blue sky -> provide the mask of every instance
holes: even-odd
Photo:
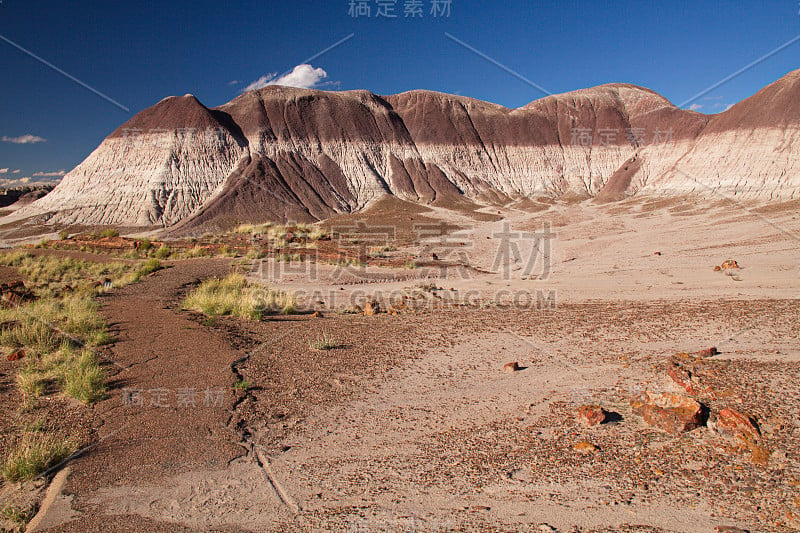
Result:
[[[558,93],[611,82],[628,82],[652,88],[678,105],[800,34],[799,0],[755,2],[708,2],[586,1],[564,2],[451,0],[447,16],[447,0],[418,0],[424,17],[404,17],[407,0],[368,0],[369,16],[350,16],[350,0],[213,2],[204,0],[151,2],[1,0],[0,5],[0,35],[24,47],[130,110],[124,110],[0,40],[0,181],[72,169],[122,122],[166,96],[193,93],[209,107],[224,104],[258,78],[274,79],[351,34],[350,39],[309,63],[313,69],[323,69],[327,76],[316,75],[320,88],[333,90],[366,89],[384,95],[415,89],[430,89],[473,97],[516,108],[545,95],[537,88],[513,76],[446,36],[453,36],[548,91]],[[794,43],[694,102],[700,112],[717,113],[800,66],[800,42]],[[380,5],[393,5],[397,18],[377,17],[378,9],[394,14]],[[438,17],[431,15],[434,1],[440,2]]]

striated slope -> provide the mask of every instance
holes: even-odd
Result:
[[[226,180],[241,157],[247,154],[247,146],[235,124],[221,112],[207,109],[193,95],[170,97],[134,117],[115,131],[77,167],[69,173],[51,193],[20,212],[20,216],[45,212],[53,222],[68,224],[121,224],[133,226],[171,225],[188,216],[221,191]]]
[[[800,70],[791,73],[726,111],[712,117],[690,148],[673,166],[647,180],[643,190],[649,192],[672,193],[696,192],[702,194],[717,192],[731,197],[770,200],[788,200],[800,197]]]
[[[190,95],[168,98],[134,117],[111,135],[48,196],[19,211],[20,216],[40,215],[58,223],[180,226],[187,231],[195,227],[265,220],[316,220],[360,209],[385,194],[424,204],[464,196],[474,200],[502,201],[521,197],[574,195],[611,200],[640,192],[659,194],[708,193],[696,183],[704,180],[713,188],[757,198],[792,198],[800,187],[796,136],[800,117],[800,71],[790,74],[727,111],[713,117],[678,109],[652,90],[626,84],[611,84],[543,98],[515,110],[486,102],[429,91],[413,91],[383,98],[365,91],[329,92],[273,86],[243,94],[217,109],[208,109]]]
[[[603,188],[611,175],[660,131],[672,130],[674,140],[690,141],[705,124],[705,116],[696,113],[678,110],[664,98],[649,90],[630,85],[615,84],[543,98],[515,111],[482,102],[435,93],[416,91],[388,98],[403,119],[425,160],[435,162],[455,184],[472,196],[486,186],[510,196],[560,195],[570,192],[593,197]],[[637,141],[630,132],[644,138]]]

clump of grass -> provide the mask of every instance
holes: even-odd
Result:
[[[2,471],[3,477],[10,482],[18,482],[30,480],[66,458],[71,453],[73,446],[69,440],[56,435],[39,433],[25,433],[21,441],[11,452],[4,463]]]
[[[251,284],[240,274],[232,274],[222,279],[213,278],[204,282],[187,296],[183,303],[184,308],[199,311],[209,316],[230,315],[252,320],[259,320],[267,314],[282,313],[288,314],[296,310],[296,300],[293,295],[258,285]]]
[[[63,229],[59,231],[58,234],[60,240],[65,240],[69,238],[69,233],[67,229]]]
[[[101,399],[106,395],[105,376],[94,354],[90,349],[75,350],[69,342],[63,342],[60,348],[56,351],[41,355],[32,355],[29,361],[19,372],[17,378],[17,384],[24,397],[28,399],[41,397],[46,391],[60,391],[66,396],[80,401],[85,404],[89,404]]]
[[[234,235],[235,234],[249,234],[253,233],[254,228],[254,224],[242,224],[233,230]]]
[[[25,531],[25,527],[36,515],[36,505],[31,502],[27,506],[23,507],[19,505],[9,504],[1,508],[0,509],[0,517],[17,526],[18,527],[9,531]]]
[[[236,250],[231,248],[226,245],[224,245],[220,247],[218,251],[218,255],[224,257],[235,257],[238,255]]]
[[[238,390],[245,391],[251,388],[253,384],[249,381],[245,380],[242,380],[237,382],[234,385],[234,389]]]
[[[24,526],[30,522],[35,515],[36,509],[32,506],[25,508],[15,505],[10,504],[0,508],[0,517],[11,523],[21,526],[20,530],[24,530]]]
[[[245,257],[249,260],[261,259],[267,255],[262,249],[258,248],[250,248],[247,253]]]
[[[109,278],[118,286],[137,281],[137,277],[130,277],[131,272],[137,268],[137,264],[118,262],[99,263],[71,258],[61,258],[53,256],[35,256],[26,252],[11,252],[0,256],[0,264],[15,267],[27,278],[26,285],[34,290],[40,296],[44,296],[64,285],[69,285],[76,291],[96,292],[94,286],[94,282]]]
[[[65,394],[86,404],[90,404],[103,398],[106,392],[105,377],[95,355],[90,350],[83,350],[79,356],[71,360],[69,364],[64,366],[61,372],[61,378],[63,382],[63,390]]]
[[[203,257],[209,255],[208,250],[198,245],[196,245],[191,248],[184,251],[180,254],[180,258],[192,258]]]
[[[97,346],[108,343],[109,338],[105,324],[98,312],[98,303],[88,297],[80,294],[74,294],[70,296],[59,298],[46,297],[17,308],[0,311],[0,320],[16,322],[13,327],[4,329],[0,334],[0,345],[16,348],[26,347],[40,353],[45,353],[56,349],[66,337],[91,346]]]
[[[36,370],[35,366],[31,365],[27,365],[19,371],[16,379],[17,385],[25,398],[39,398],[44,392],[45,383],[41,378],[40,374]]]
[[[261,224],[257,224],[249,223],[241,224],[232,230],[230,233],[235,234],[241,234],[262,235],[270,232],[273,227],[273,222],[266,222]]]
[[[155,253],[154,257],[158,259],[164,259],[168,258],[172,254],[172,250],[167,246],[163,245],[157,249]]]
[[[318,226],[313,226],[310,230],[308,234],[308,239],[314,241],[322,240],[328,238],[329,234],[322,228]]]
[[[163,266],[159,260],[154,258],[151,258],[143,262],[140,267],[136,270],[137,280],[159,270],[163,268]]]
[[[317,338],[309,342],[309,348],[316,350],[329,350],[337,348],[340,346],[340,343],[333,337],[324,332],[316,337]]]
[[[54,349],[60,342],[60,334],[46,323],[31,316],[25,315],[19,316],[22,320],[17,322],[13,327],[2,330],[0,334],[0,345],[10,347],[14,349],[23,348],[33,349],[40,352],[45,352]],[[4,313],[4,316],[13,316],[13,313]]]
[[[144,252],[148,252],[153,246],[150,240],[146,238],[145,238],[140,241],[139,242],[138,250]]]
[[[292,295],[287,295],[287,297],[279,298],[279,304],[282,313],[287,315],[295,313],[297,310],[297,305],[296,298]],[[286,294],[285,292],[281,294]]]
[[[104,230],[100,233],[100,237],[103,238],[110,238],[117,237],[120,235],[118,230],[113,228],[109,228]]]

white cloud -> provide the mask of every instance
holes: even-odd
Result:
[[[16,170],[12,171],[12,174],[18,174],[22,171],[19,169],[14,169]]]
[[[9,172],[9,168],[0,168],[0,174],[5,174]]]
[[[41,137],[29,134],[28,134],[17,137],[12,137],[4,136],[0,137],[0,141],[12,143],[17,144],[31,144],[43,142],[47,140]]]
[[[63,176],[37,176],[37,174],[32,175],[19,178],[8,178],[0,177],[0,190],[3,189],[33,185],[57,185],[61,180]]]
[[[273,73],[262,76],[253,82],[243,89],[243,92],[260,89],[269,85],[269,82],[277,75],[274,73]]]
[[[228,83],[229,86],[239,85],[237,84],[243,83],[239,80],[233,80]]]
[[[29,177],[18,179],[12,179],[0,178],[0,189],[5,189],[19,187],[24,186],[30,184],[31,178]]]
[[[693,104],[687,109],[694,111],[696,111],[704,107],[700,104]]]
[[[713,104],[712,108],[717,110],[722,109],[722,111],[725,111],[734,105],[735,104],[721,103],[723,102],[718,102],[714,104]]]
[[[276,74],[268,74],[261,77],[247,86],[243,91],[257,90],[265,87],[269,85],[280,85],[301,88],[313,88],[319,85],[328,75],[322,68],[315,68],[311,65],[307,64],[296,65],[291,72],[278,78],[275,78]]]
[[[37,177],[61,177],[65,175],[67,173],[63,170],[59,170],[61,171],[49,172],[37,172],[32,174],[32,176]]]

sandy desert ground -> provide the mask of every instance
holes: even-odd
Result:
[[[370,211],[330,222],[342,226],[363,220],[368,228],[396,224],[396,245],[386,245],[386,257],[417,256],[417,268],[278,263],[269,257],[246,265],[226,259],[181,260],[137,283],[99,296],[116,342],[105,349],[111,390],[83,423],[96,444],[56,473],[30,531],[620,531],[683,532],[800,531],[800,218],[798,201],[764,207],[723,200],[700,205],[688,199],[636,199],[613,204],[559,203],[535,212],[523,205],[478,210],[434,208],[413,213]],[[251,280],[296,292],[311,313],[272,317],[257,322],[225,317],[211,321],[179,307],[183,296],[202,280],[233,269],[249,270]],[[692,396],[703,405],[703,423],[694,430],[673,434],[646,423],[631,403],[644,391]],[[751,441],[736,440],[706,421],[727,409],[747,414],[759,434]],[[415,244],[405,237],[417,222],[447,224],[449,235]],[[607,422],[588,427],[577,419],[580,407],[602,406]],[[3,389],[10,391],[15,367],[3,359],[0,369]],[[530,234],[553,233],[532,256]],[[386,313],[355,312],[373,299]],[[741,267],[727,272],[713,270],[728,258]],[[328,350],[311,348],[322,336],[332,341]],[[514,235],[509,249],[500,246],[506,229]],[[7,413],[17,400],[8,393],[1,409]],[[129,400],[132,389],[145,395],[140,404]],[[697,353],[712,346],[720,353],[698,358]],[[684,376],[690,392],[669,375]],[[503,371],[509,362],[519,363],[517,371]]]

